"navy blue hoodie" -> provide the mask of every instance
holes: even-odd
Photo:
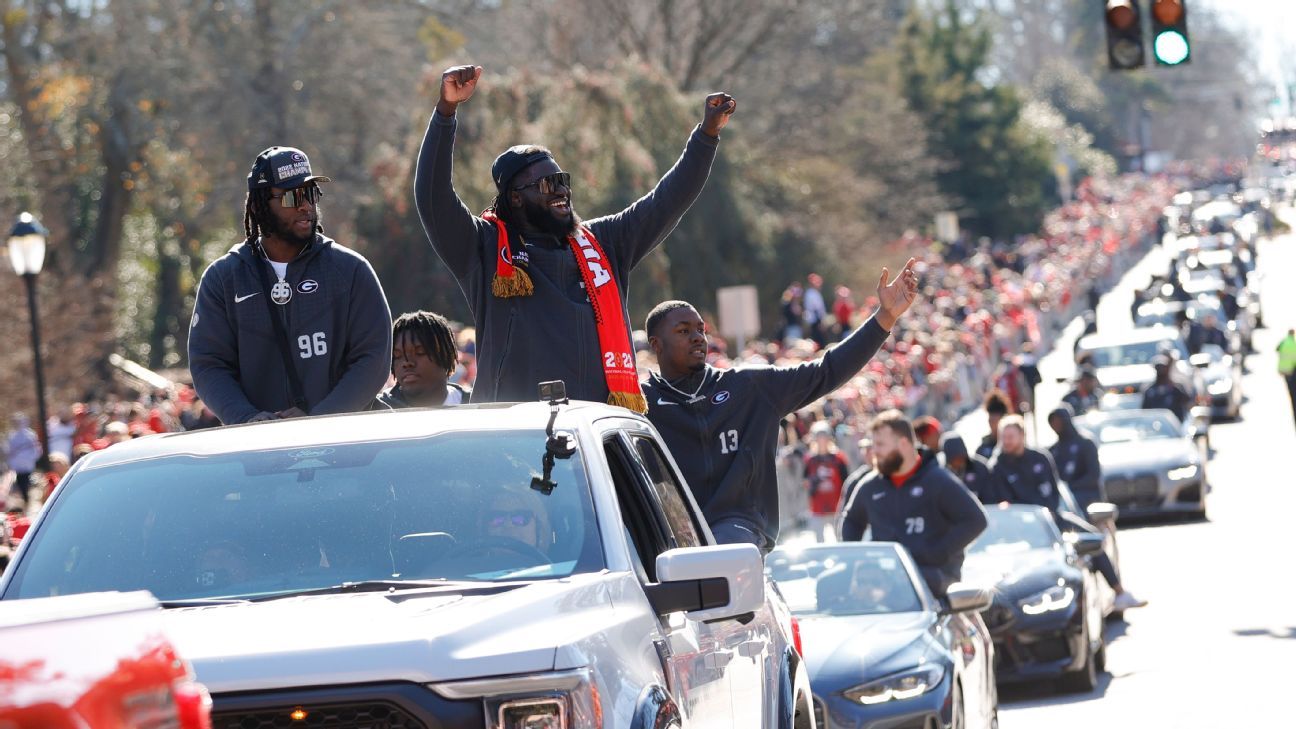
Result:
[[[1066,482],[1076,498],[1083,505],[1103,500],[1102,489],[1102,474],[1097,447],[1093,441],[1080,434],[1073,424],[1071,407],[1064,403],[1050,413],[1049,420],[1060,417],[1063,421],[1063,427],[1056,443],[1050,447],[1050,452],[1061,479]]]
[[[987,520],[984,510],[974,497],[952,473],[940,465],[933,451],[919,448],[920,462],[914,474],[898,486],[879,472],[871,473],[856,490],[846,508],[841,527],[842,541],[859,541],[870,526],[872,540],[898,542],[908,549],[934,591],[943,594],[950,584],[960,579],[965,550],[986,528]]]
[[[984,504],[998,503],[999,499],[987,464],[979,455],[968,453],[965,442],[958,433],[950,432],[943,435],[941,445],[944,458],[943,465],[962,481],[965,486]],[[951,460],[962,457],[967,462],[961,473],[948,466]]]

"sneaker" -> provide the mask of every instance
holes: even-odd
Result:
[[[1139,599],[1129,592],[1125,591],[1115,596],[1114,603],[1114,610],[1120,612],[1130,609],[1143,607],[1149,603],[1145,600]]]

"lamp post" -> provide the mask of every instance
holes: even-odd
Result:
[[[42,364],[36,289],[36,279],[42,268],[45,255],[47,230],[29,213],[23,212],[11,230],[8,241],[8,255],[14,270],[25,281],[29,307],[38,417],[37,431],[42,449],[41,466],[47,468],[49,451],[48,426],[45,399],[44,375]]]

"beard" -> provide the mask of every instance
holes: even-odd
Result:
[[[318,211],[311,218],[311,229],[308,234],[300,235],[294,232],[292,222],[284,224],[272,214],[266,222],[262,225],[264,233],[277,238],[287,243],[300,246],[304,246],[314,240],[321,217]]]
[[[892,476],[898,473],[903,465],[904,459],[902,455],[898,451],[890,453],[886,456],[877,458],[877,469],[883,476]]]
[[[522,213],[528,226],[545,234],[564,239],[574,233],[580,221],[579,217],[573,209],[566,217],[558,217],[548,205],[528,200],[524,204]]]

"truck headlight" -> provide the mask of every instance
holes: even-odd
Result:
[[[1037,615],[1065,609],[1072,605],[1076,596],[1076,592],[1072,587],[1065,585],[1056,585],[1020,601],[1018,605],[1026,615]]]
[[[932,665],[906,671],[861,685],[843,692],[846,698],[863,705],[871,705],[917,697],[939,685],[944,676],[944,667]]]
[[[1167,473],[1168,478],[1173,481],[1178,481],[1192,478],[1198,474],[1198,467],[1195,465],[1190,464],[1182,467],[1169,470]]]
[[[488,729],[603,729],[603,719],[600,695],[589,668],[566,671],[489,679],[481,679],[432,684],[428,687],[446,699],[482,699],[484,706]]]

